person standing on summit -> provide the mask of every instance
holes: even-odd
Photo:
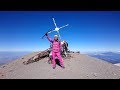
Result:
[[[47,33],[44,35],[46,35],[48,40],[52,43],[52,65],[54,70],[56,68],[56,64],[55,57],[57,56],[59,61],[62,68],[65,68],[63,62],[63,60],[61,54],[61,44],[58,38],[58,35],[54,35],[54,40],[53,40],[49,37]]]

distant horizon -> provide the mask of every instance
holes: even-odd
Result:
[[[91,52],[91,53],[93,52],[94,54],[95,52],[120,52],[120,51],[110,51],[108,50],[108,51],[80,51],[80,50],[70,50],[70,51],[74,51],[77,52],[77,51],[80,51],[80,53],[90,53]],[[40,51],[44,51],[44,50],[39,50],[39,51],[0,51],[0,52],[31,52],[32,53],[32,52],[40,52]],[[46,49],[45,49],[46,50]]]
[[[120,63],[120,59],[119,61],[120,57],[120,51],[112,52],[114,51],[99,51],[97,52],[81,52],[79,53],[83,54],[93,57],[106,61],[114,64],[119,63]],[[14,60],[16,60],[24,56],[29,55],[29,54],[35,52],[39,52],[37,51],[0,51],[0,63],[1,65],[6,64]]]

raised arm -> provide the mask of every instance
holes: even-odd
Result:
[[[53,41],[48,35],[49,34],[46,34],[47,38],[50,42],[54,42]]]

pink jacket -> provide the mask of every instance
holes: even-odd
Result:
[[[52,43],[52,51],[55,52],[60,52],[61,50],[61,46],[60,41],[56,41],[51,39],[51,38],[47,36],[48,40]]]

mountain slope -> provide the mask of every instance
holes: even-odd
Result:
[[[96,53],[88,53],[88,55],[102,60],[109,62],[113,64],[115,64],[120,63],[120,53],[116,52],[100,52]]]
[[[104,61],[100,60],[95,60],[97,59],[83,54],[75,53],[71,53],[71,54],[73,57],[69,59],[64,59],[64,63],[66,68],[64,69],[57,65],[56,68],[57,69],[52,69],[52,65],[47,63],[48,59],[49,58],[45,58],[37,62],[32,63],[27,65],[24,65],[23,62],[28,60],[31,57],[37,54],[38,52],[35,53],[32,53],[23,57],[18,60],[12,62],[8,64],[4,65],[0,67],[0,78],[3,79],[119,79],[120,77],[120,67],[114,65]]]

